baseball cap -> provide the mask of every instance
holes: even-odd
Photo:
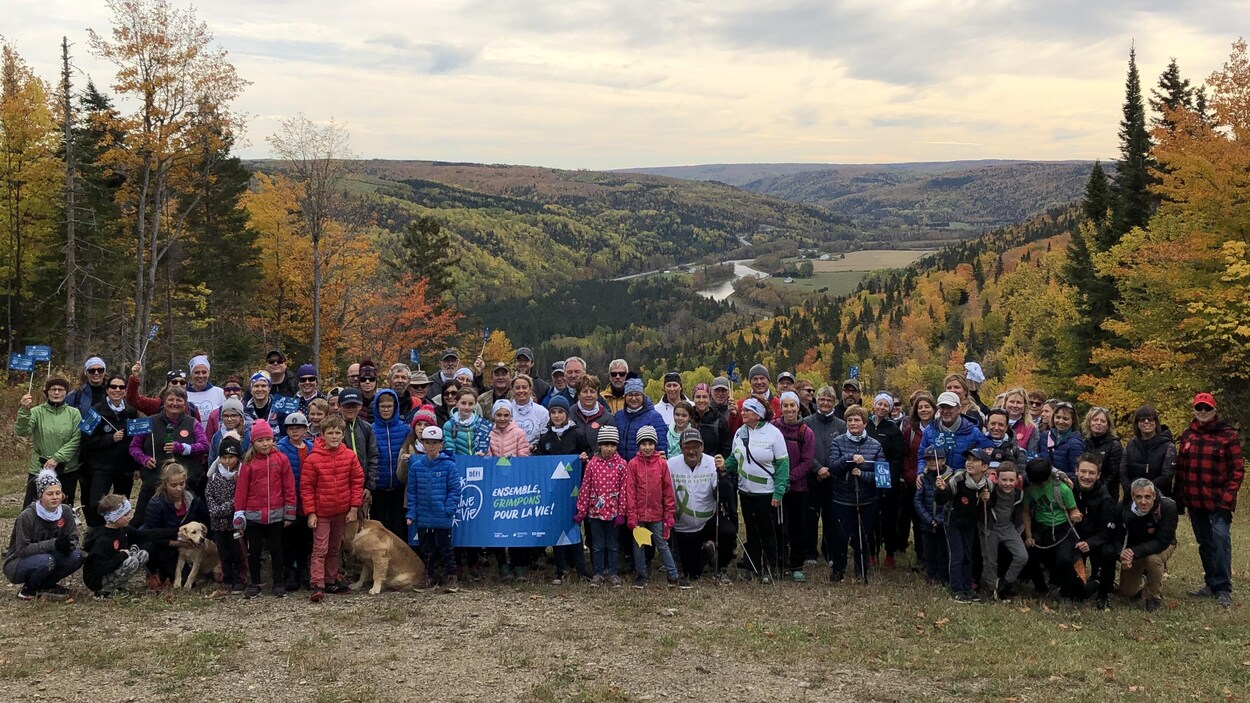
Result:
[[[862,390],[861,385],[858,379],[848,378],[842,383],[842,388],[852,387],[856,390]]]
[[[703,439],[701,433],[696,429],[692,428],[688,428],[682,432],[680,436],[680,443],[683,445],[689,442],[698,442],[699,444],[703,444]]]
[[[796,379],[793,373],[788,371],[784,371],[779,373],[776,380],[779,381],[786,379],[793,381]]]
[[[442,353],[439,360],[446,360],[452,358],[459,359],[459,355],[458,351],[454,348],[446,348]]]
[[[349,405],[354,404],[359,405],[363,405],[363,395],[360,390],[353,388],[345,388],[340,392],[338,400],[340,405]]]
[[[1211,393],[1202,392],[1195,395],[1193,401],[1192,405],[1196,407],[1201,404],[1209,405],[1212,409],[1216,408],[1216,405],[1214,397]]]
[[[421,439],[424,441],[443,441],[443,430],[435,425],[431,425],[422,430]]]
[[[556,361],[551,366],[551,375],[561,374],[565,373],[565,361]]]
[[[924,458],[927,460],[936,459],[946,459],[946,452],[944,448],[938,447],[929,447],[925,452]]]
[[[283,423],[285,427],[296,426],[303,426],[307,427],[309,423],[306,417],[303,413],[297,411],[286,416]]]
[[[521,358],[523,357],[532,361],[534,360],[534,356],[532,350],[528,347],[522,347],[517,349],[514,358]]]
[[[275,356],[279,357],[279,362],[285,362],[286,358],[285,354],[279,349],[272,349],[266,353],[266,360],[270,359],[270,358]]]
[[[967,458],[976,459],[987,465],[989,465],[991,461],[991,455],[987,450],[979,448],[969,448],[962,453],[963,457]]]
[[[718,389],[731,390],[731,385],[729,381],[726,377],[720,376],[713,379],[711,386],[712,389]]]
[[[507,363],[502,362],[498,362],[492,365],[492,374],[493,374],[501,370],[507,371],[510,373],[511,370]]]
[[[961,403],[959,397],[953,392],[948,391],[940,394],[937,399],[937,405],[940,407],[944,406],[955,407],[960,407]]]

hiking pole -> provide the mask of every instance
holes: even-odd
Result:
[[[850,477],[854,482],[855,488],[856,512],[858,539],[856,547],[856,559],[860,566],[861,574],[864,584],[868,583],[868,562],[867,555],[863,552],[866,546],[864,534],[860,504],[860,490],[858,478],[853,475]]]
[[[776,519],[773,524],[775,552],[772,566],[774,566],[777,573],[774,577],[774,585],[777,586],[777,580],[781,577],[782,573],[781,563],[782,553],[781,546],[783,541],[782,536],[782,531],[785,527],[784,522],[783,505],[779,505],[773,508]]]

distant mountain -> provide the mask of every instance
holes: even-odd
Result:
[[[814,172],[837,172],[844,175],[853,176],[882,172],[901,172],[924,174],[958,171],[987,166],[1027,163],[1019,160],[971,160],[967,161],[932,162],[911,162],[880,164],[787,163],[702,164],[696,165],[618,169],[617,172],[654,175],[693,180],[713,180],[732,185],[742,186],[771,177]]]

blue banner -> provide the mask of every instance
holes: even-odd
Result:
[[[100,425],[103,419],[93,408],[89,408],[85,417],[83,418],[78,427],[80,432],[89,435],[93,434]]]
[[[859,379],[860,375],[860,368],[857,364],[856,366],[851,366],[848,374],[850,379]]]
[[[151,434],[152,430],[152,418],[137,418],[135,419],[128,419],[126,423],[126,436],[135,436]]]
[[[34,370],[34,360],[21,354],[14,352],[9,355],[8,369],[15,371],[24,371],[28,372]]]
[[[419,367],[420,357],[419,351],[416,349],[409,349],[409,359],[411,364],[415,367]]]
[[[582,473],[581,464],[577,456],[562,455],[516,458],[457,456],[457,463],[466,476],[460,506],[453,522],[453,545],[459,547],[540,547],[578,544],[581,540],[580,526],[573,522]]]
[[[875,482],[878,489],[888,489],[892,487],[892,479],[889,461],[877,461],[874,465]]]
[[[27,345],[25,348],[25,356],[36,362],[50,362],[52,351],[51,347],[47,345]]]

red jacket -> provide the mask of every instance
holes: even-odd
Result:
[[[272,524],[295,520],[296,514],[296,495],[294,475],[287,457],[275,448],[265,455],[257,453],[248,461],[242,464],[236,484],[234,499],[235,511],[244,511],[246,520],[263,524]]]
[[[313,449],[301,466],[300,493],[306,515],[336,516],[348,513],[350,509],[361,507],[364,484],[364,473],[356,454],[343,442],[333,449],[327,447],[323,438],[317,438],[314,443]]]
[[[640,523],[653,522],[661,522],[667,527],[672,527],[675,519],[675,496],[671,477],[666,458],[657,451],[648,460],[639,454],[629,461],[626,482],[626,518],[631,529]]]
[[[577,513],[582,519],[589,518],[605,520],[613,520],[625,514],[625,487],[628,470],[627,464],[619,454],[614,454],[611,459],[605,459],[597,453],[587,463],[577,501]]]
[[[755,396],[749,396],[733,402],[737,407],[738,413],[729,416],[729,429],[731,434],[736,433],[738,429],[742,425],[741,416],[742,404],[749,398]],[[770,390],[770,398],[767,405],[771,413],[769,421],[780,417],[781,412],[779,396]]]
[[[1244,477],[1244,461],[1238,435],[1235,429],[1217,418],[1204,426],[1193,420],[1180,437],[1175,468],[1175,494],[1178,503],[1188,508],[1203,510],[1235,510],[1238,491]]]

